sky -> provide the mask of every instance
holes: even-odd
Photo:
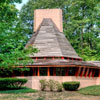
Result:
[[[29,1],[27,0],[22,0],[22,3],[20,4],[17,3],[15,4],[17,9],[21,10],[21,7]]]

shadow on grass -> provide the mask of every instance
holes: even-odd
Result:
[[[20,87],[22,88],[16,89],[4,90],[0,90],[0,94],[1,93],[7,94],[6,93],[8,94],[11,93],[15,94],[22,93],[33,93],[37,92],[37,90],[25,87]]]

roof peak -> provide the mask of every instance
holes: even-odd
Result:
[[[69,42],[64,35],[64,34],[59,31],[55,24],[52,20],[53,19],[48,18],[44,18],[38,29],[38,30],[32,37],[26,46],[30,44],[37,47],[40,51],[36,54],[33,56],[41,57],[48,56],[46,57],[57,56],[61,56],[65,57],[76,58],[81,59],[77,54]]]

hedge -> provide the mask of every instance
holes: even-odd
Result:
[[[0,89],[4,89],[2,90],[9,89],[14,89],[21,88],[23,84],[24,85],[27,81],[27,79],[23,79],[15,78],[0,78]]]
[[[64,82],[63,85],[64,89],[67,90],[74,91],[78,89],[80,85],[80,82],[72,81],[74,82]]]

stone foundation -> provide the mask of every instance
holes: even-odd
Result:
[[[79,81],[80,83],[80,88],[81,88],[93,85],[100,85],[100,78],[96,77],[89,77],[91,78],[87,77],[83,77],[69,76],[30,76],[26,77],[22,77],[28,79],[28,82],[24,85],[30,88],[40,90],[40,85],[39,80],[44,79],[48,80],[51,79],[61,82],[72,81]]]

